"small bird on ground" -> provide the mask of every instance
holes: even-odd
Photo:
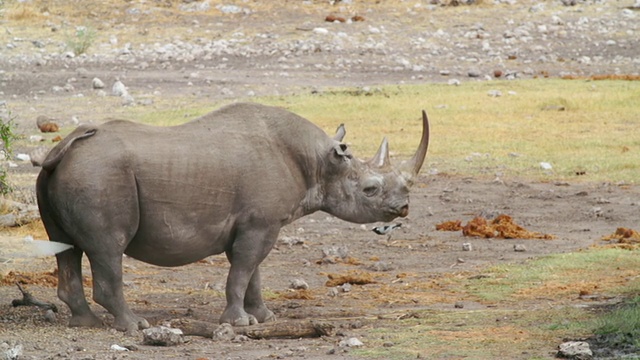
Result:
[[[400,223],[395,223],[397,224],[375,227],[371,230],[379,235],[384,235],[388,234],[392,231],[397,228],[399,228],[403,225]]]

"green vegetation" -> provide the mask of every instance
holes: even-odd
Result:
[[[640,330],[640,296],[640,279],[638,249],[633,251],[613,248],[599,248],[568,254],[558,254],[532,260],[524,264],[507,264],[486,269],[480,277],[455,276],[447,285],[447,290],[461,294],[469,301],[475,301],[487,307],[479,310],[429,310],[415,312],[413,317],[405,320],[380,322],[369,333],[365,349],[357,350],[356,354],[373,358],[396,359],[414,358],[419,355],[424,358],[523,359],[549,358],[549,344],[560,343],[566,338],[587,337],[594,333],[611,334],[617,338],[637,341]],[[574,306],[582,294],[588,296],[593,294],[629,296],[636,296],[631,303],[613,312],[594,313],[590,308]],[[540,299],[547,299],[553,306],[540,306]],[[394,346],[384,346],[390,342]]]
[[[92,28],[84,26],[77,26],[75,32],[74,36],[69,36],[66,41],[67,47],[73,51],[75,55],[80,55],[86,52],[93,44],[96,38],[97,34],[96,30]]]
[[[613,311],[606,312],[599,316],[595,319],[596,328],[595,333],[612,337],[618,342],[640,347],[640,296],[637,296]]]
[[[1,150],[3,155],[6,160],[10,159],[12,154],[12,147],[13,143],[17,138],[13,131],[15,127],[10,113],[5,116],[0,115],[0,134]],[[0,195],[6,195],[11,192],[12,189],[7,178],[7,172],[5,168],[1,168],[0,171]]]

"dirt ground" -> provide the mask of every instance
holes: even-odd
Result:
[[[364,226],[347,223],[319,212],[299,220],[283,229],[277,246],[261,266],[267,303],[280,319],[333,319],[339,325],[335,336],[311,339],[218,342],[211,346],[211,339],[190,336],[186,344],[174,347],[141,346],[139,333],[130,336],[108,329],[67,329],[68,309],[57,299],[55,287],[46,284],[25,286],[38,299],[56,304],[61,313],[49,322],[40,309],[11,307],[10,301],[21,296],[16,286],[0,286],[0,342],[19,342],[23,347],[21,359],[125,359],[184,358],[189,359],[356,358],[348,349],[337,347],[340,340],[354,336],[366,344],[377,322],[415,310],[452,308],[461,301],[467,310],[486,307],[437,288],[419,287],[447,274],[478,271],[490,265],[519,262],[547,254],[571,252],[589,247],[620,227],[637,228],[640,188],[628,184],[577,182],[537,182],[526,179],[466,178],[444,174],[422,175],[412,191],[411,213],[389,237],[372,233],[373,224]],[[152,61],[140,67],[145,58],[121,59],[87,57],[70,60],[55,58],[40,66],[18,60],[24,53],[2,53],[2,96],[25,137],[36,134],[34,117],[45,114],[57,118],[64,127],[73,127],[72,116],[97,122],[116,111],[127,114],[115,97],[99,97],[88,86],[92,77],[100,77],[108,84],[120,77],[136,98],[171,98],[185,95],[214,100],[289,93],[327,87],[447,81],[453,77],[469,82],[468,68],[479,68],[481,81],[497,69],[520,77],[633,73],[639,65],[620,60],[637,50],[637,25],[620,17],[624,2],[581,2],[577,7],[565,7],[559,2],[544,2],[547,8],[540,13],[529,10],[536,2],[478,7],[439,7],[428,11],[423,7],[352,1],[354,5],[338,8],[314,1],[307,7],[298,4],[276,11],[247,2],[242,3],[254,10],[250,15],[219,15],[215,20],[216,37],[236,32],[278,34],[282,40],[298,36],[310,41],[314,27],[340,28],[355,41],[329,51],[312,51],[290,56],[262,54],[254,56],[228,55],[224,69],[199,59]],[[224,256],[217,256],[180,268],[159,268],[125,257],[125,293],[134,310],[156,326],[176,317],[216,322],[224,307],[224,285],[228,266]],[[460,232],[436,232],[435,225],[448,220],[468,221],[479,214],[491,218],[504,212],[529,230],[554,235],[554,240],[489,239],[465,238]],[[478,39],[496,37],[521,24],[552,25],[555,14],[569,24],[587,16],[602,19],[590,34],[563,28],[519,47],[505,41],[496,55],[480,51]],[[330,273],[344,274],[355,271],[371,274],[376,283],[352,286],[350,291],[333,293],[325,284]],[[55,269],[55,258],[14,258],[0,265],[2,272],[46,272]],[[20,179],[18,200],[33,202],[33,183],[38,170],[23,162],[9,173]],[[407,39],[426,36],[440,28],[450,30],[452,38],[434,46],[448,47],[440,53]],[[355,8],[365,15],[366,21],[347,25],[324,23],[324,16],[333,13],[352,14]],[[47,38],[47,32],[9,21],[4,25],[26,40]],[[375,46],[364,52],[358,42],[377,32],[368,27],[382,28],[384,51]],[[311,299],[296,299],[289,287],[293,278],[307,281]],[[176,29],[210,20],[204,14],[176,18]],[[161,32],[162,25],[144,24],[157,36],[145,42],[172,41],[171,31]],[[13,235],[0,236],[0,247],[9,254],[22,240]],[[615,45],[601,45],[614,36],[601,29],[623,21],[629,30],[615,32]],[[529,356],[552,357],[558,344],[553,343]],[[140,34],[135,25],[124,22],[112,32]],[[417,64],[433,61],[422,70],[404,66],[397,56],[402,56]],[[70,98],[82,91],[86,104],[70,106]],[[74,83],[74,92],[50,91],[51,87]],[[322,258],[328,252],[347,256],[334,262]],[[135,351],[121,352],[110,349],[114,345],[135,347]],[[22,142],[16,151],[25,153],[36,145]],[[109,323],[109,315],[94,303],[94,310]],[[252,41],[257,49],[267,37],[255,36]],[[555,61],[536,61],[539,51]],[[349,57],[360,60],[340,68]],[[547,50],[536,50],[535,43],[548,45]],[[471,243],[472,251],[464,251],[462,243]],[[518,55],[509,60],[510,50],[516,49]],[[514,245],[523,245],[525,251],[514,251]],[[464,36],[470,31],[476,31],[476,38]],[[593,62],[586,64],[585,55],[593,56]],[[515,21],[490,22],[509,17]],[[426,30],[418,24],[430,23]],[[108,27],[100,30],[109,35]]]

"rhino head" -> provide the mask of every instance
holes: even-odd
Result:
[[[347,221],[357,223],[368,223],[382,221],[388,222],[398,217],[406,217],[409,212],[409,189],[412,185],[422,166],[427,152],[429,141],[429,125],[426,113],[422,111],[423,129],[420,145],[412,158],[395,166],[391,164],[389,157],[389,146],[386,138],[384,138],[376,154],[370,159],[365,161],[355,158],[350,152],[347,146],[341,142],[345,130],[341,126],[333,139],[334,146],[325,162],[323,191],[323,204],[321,210]]]

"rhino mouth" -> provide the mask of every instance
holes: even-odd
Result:
[[[407,204],[397,207],[390,208],[388,212],[393,218],[398,217],[404,217],[408,216],[409,212],[409,206],[410,205]]]

